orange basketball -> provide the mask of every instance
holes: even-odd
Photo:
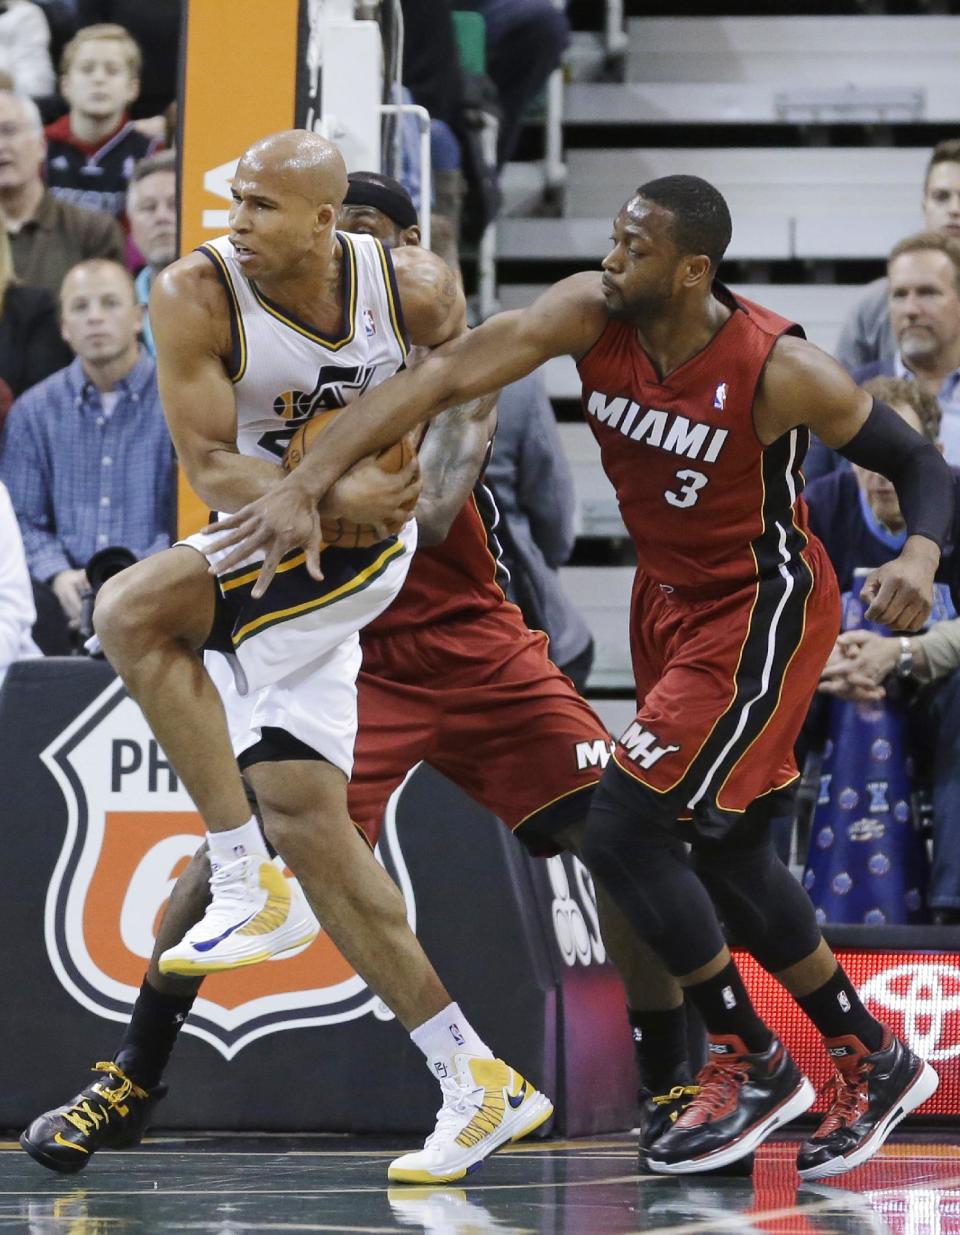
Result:
[[[290,472],[300,464],[308,450],[314,449],[316,440],[343,409],[331,409],[318,412],[293,433],[283,458],[284,471]],[[356,524],[346,519],[322,519],[321,526],[324,544],[341,548],[361,548],[376,544],[380,538],[371,525]],[[404,438],[379,452],[375,457],[378,466],[385,474],[400,472],[416,454],[414,434],[408,434]],[[391,534],[399,531],[402,524],[391,526]]]

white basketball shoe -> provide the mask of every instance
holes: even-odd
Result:
[[[393,1161],[388,1168],[388,1179],[393,1182],[418,1183],[440,1183],[458,1180],[479,1168],[485,1158],[505,1143],[521,1139],[545,1122],[553,1113],[552,1102],[502,1060],[459,1054],[454,1057],[454,1074],[440,1080],[444,1098],[435,1127],[421,1150],[406,1154]]]
[[[248,854],[215,870],[210,879],[212,898],[202,919],[191,928],[180,942],[162,953],[159,962],[160,972],[187,976],[209,974],[255,964],[304,947],[318,935],[320,926],[301,891],[265,856]]]

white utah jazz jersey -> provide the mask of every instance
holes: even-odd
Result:
[[[226,236],[204,244],[198,249],[217,265],[230,299],[233,352],[230,375],[235,385],[237,413],[237,446],[243,455],[262,455],[274,461],[281,459],[294,430],[319,410],[343,407],[368,389],[387,379],[401,367],[408,349],[392,262],[382,245],[371,236],[336,233],[342,256],[343,317],[335,335],[321,335],[312,323],[299,320],[268,298],[242,271]]]

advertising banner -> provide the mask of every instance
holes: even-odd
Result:
[[[181,52],[180,122],[177,146],[180,160],[180,254],[188,253],[200,244],[226,232],[231,180],[239,157],[248,146],[269,133],[296,126],[299,53],[302,29],[301,0],[190,0],[186,3]],[[208,510],[190,489],[181,472],[178,496],[178,535],[185,536],[207,524]]]

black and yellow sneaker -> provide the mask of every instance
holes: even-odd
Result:
[[[640,1113],[638,1159],[638,1170],[640,1174],[657,1174],[646,1159],[648,1151],[662,1134],[668,1131],[687,1107],[700,1092],[700,1086],[690,1081],[673,1086],[664,1094],[654,1094],[646,1090],[640,1090],[639,1101]],[[709,1172],[715,1175],[742,1177],[751,1177],[754,1165],[754,1154],[750,1153],[736,1161]]]
[[[74,1173],[84,1168],[98,1148],[118,1149],[137,1145],[145,1135],[154,1106],[168,1091],[164,1083],[148,1091],[135,1084],[114,1062],[98,1062],[92,1070],[98,1077],[67,1104],[38,1116],[19,1137],[21,1147],[43,1166],[60,1173]]]

